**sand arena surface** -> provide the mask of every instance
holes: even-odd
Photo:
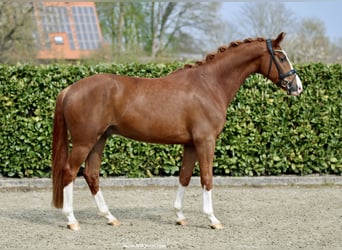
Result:
[[[121,221],[122,225],[118,227],[113,227],[106,225],[106,220],[98,215],[98,211],[88,189],[82,188],[76,188],[74,192],[74,203],[75,215],[81,226],[81,232],[72,232],[66,228],[66,219],[60,210],[51,207],[51,189],[32,191],[0,191],[0,223],[1,227],[0,242],[0,249],[12,248],[19,249],[170,249],[342,249],[342,186],[326,186],[304,187],[295,186],[285,187],[214,187],[213,196],[215,214],[226,227],[222,230],[213,230],[209,228],[209,222],[202,213],[202,191],[199,185],[189,187],[185,195],[184,206],[184,212],[188,220],[188,225],[184,227],[175,225],[175,215],[172,208],[176,193],[176,187],[103,187],[103,193],[112,213]]]

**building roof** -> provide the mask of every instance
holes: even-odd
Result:
[[[88,56],[102,45],[102,36],[94,2],[42,2],[40,3],[34,3],[34,13],[37,24],[38,34],[38,39],[39,50],[37,58],[40,59],[80,59]]]

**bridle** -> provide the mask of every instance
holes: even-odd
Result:
[[[270,70],[271,72],[272,62],[274,62],[279,74],[279,80],[276,84],[278,87],[286,89],[288,95],[290,95],[292,91],[296,91],[297,89],[297,87],[293,88],[292,85],[295,78],[295,77],[290,81],[286,79],[284,79],[288,77],[296,74],[298,72],[294,69],[292,69],[286,73],[282,73],[281,70],[281,69],[278,63],[275,59],[275,56],[272,44],[272,40],[271,39],[267,39],[266,41],[268,50],[271,56],[270,58],[270,62],[268,71],[267,78],[269,78]],[[281,52],[285,54],[287,61],[288,59],[285,52],[283,51],[279,51]]]

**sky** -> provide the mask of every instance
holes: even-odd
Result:
[[[282,1],[288,9],[292,10],[294,15],[300,20],[306,18],[317,18],[321,20],[324,24],[326,29],[326,35],[333,41],[337,40],[338,38],[342,38],[342,1],[335,0],[325,1],[294,1],[290,2]],[[224,2],[222,6],[222,12],[225,19],[229,20],[230,16],[234,16],[246,2],[240,2]]]

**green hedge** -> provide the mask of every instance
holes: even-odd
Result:
[[[342,174],[342,126],[341,122],[342,112],[342,70],[341,65],[308,64],[310,65],[296,65],[304,85],[304,92],[300,98],[290,97],[259,75],[251,76],[245,83],[228,109],[226,127],[217,142],[214,166],[214,174],[220,175],[244,176],[265,175],[327,173]],[[84,77],[101,72],[109,72],[124,75],[151,77],[163,76],[183,65],[179,63],[165,64],[121,64],[117,65],[103,64],[93,66],[89,65],[49,65],[43,66],[23,65],[9,66],[0,64],[0,175],[11,177],[50,177],[51,145],[53,115],[56,96],[64,87]],[[116,176],[143,177],[153,175],[170,175],[177,174],[181,163],[182,147],[178,145],[170,146],[141,143],[119,137],[111,137],[107,143],[101,170],[102,176]],[[197,166],[194,174],[198,174]]]

